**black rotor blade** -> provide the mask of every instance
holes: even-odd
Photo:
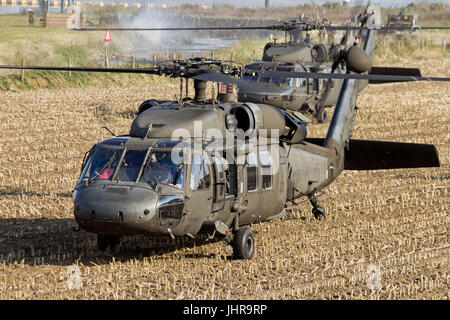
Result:
[[[90,72],[94,72],[117,73],[130,73],[151,74],[159,73],[159,69],[155,68],[114,68],[92,67],[70,67],[38,66],[28,66],[6,65],[0,65],[0,69],[26,70],[33,70],[56,71],[67,71]]]
[[[75,28],[71,30],[80,31],[108,31],[106,30],[113,31],[190,31],[213,30],[250,30],[269,29],[273,29],[273,26],[257,26],[253,27],[249,26],[245,27],[240,27],[225,26],[221,27],[162,27],[164,28],[157,27],[151,28],[153,27],[145,28]]]
[[[231,26],[213,27],[169,27],[161,28],[157,27],[141,28],[78,28],[71,29],[78,31],[153,31],[191,31],[214,30],[272,30],[287,31],[296,29],[297,30],[302,30],[306,31],[323,29],[332,30],[380,30],[378,31],[390,30],[450,30],[450,27],[442,26],[437,27],[417,26],[413,27],[403,26],[374,26],[370,27],[364,26],[309,26],[305,27],[293,25],[280,26],[278,25],[272,25],[270,26],[258,26],[236,27]]]
[[[258,73],[262,76],[268,77],[287,78],[302,78],[325,79],[345,79],[368,80],[391,81],[441,81],[446,82],[450,81],[450,78],[440,77],[407,76],[391,75],[382,75],[360,74],[349,74],[323,73],[301,72],[275,71],[266,71],[254,70],[254,72]]]
[[[368,80],[391,81],[434,81],[449,82],[450,78],[434,77],[423,77],[409,76],[387,75],[353,74],[320,73],[304,72],[274,71],[265,71],[253,70],[263,76],[269,77],[286,78],[302,78],[325,79],[345,79]],[[31,70],[66,71],[117,73],[163,74],[172,75],[172,71],[168,69],[154,68],[114,68],[92,67],[69,67],[37,66],[28,66],[0,65],[0,69]],[[282,93],[284,89],[271,85],[265,85],[252,81],[248,81],[234,78],[228,75],[222,73],[197,70],[198,75],[190,74],[192,78],[200,80],[227,83],[232,83],[247,88],[252,91],[274,92]],[[183,75],[180,71],[174,76],[188,76],[186,71]]]
[[[416,26],[412,27],[404,26],[373,26],[369,27],[363,26],[325,26],[322,28],[332,30],[375,30],[379,31],[390,30],[433,30],[446,30],[450,29],[450,27],[443,26],[437,27],[426,27]]]

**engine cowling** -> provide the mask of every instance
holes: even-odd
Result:
[[[239,129],[243,131],[248,137],[252,137],[256,135],[263,135],[269,138],[272,136],[273,130],[278,133],[278,137],[282,139],[289,140],[293,143],[302,141],[307,135],[306,125],[296,118],[288,114],[284,110],[267,105],[247,102],[247,103],[232,108],[229,113],[233,118],[235,120],[228,119],[227,124],[228,129]],[[231,128],[231,123],[234,128],[232,128]]]

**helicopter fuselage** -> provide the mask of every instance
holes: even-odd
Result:
[[[340,79],[326,79],[274,78],[268,78],[257,74],[256,71],[282,71],[305,72],[314,72],[331,73],[332,63],[322,63],[320,66],[315,63],[308,62],[298,63],[260,61],[252,63],[246,66],[244,80],[249,80],[254,81],[260,85],[274,85],[279,88],[279,92],[265,92],[238,87],[238,101],[268,104],[287,110],[298,111],[305,113],[310,113],[316,116],[321,123],[324,119],[320,119],[317,116],[320,110],[334,106],[337,100],[342,82]],[[333,73],[343,73],[345,72],[339,65]]]
[[[302,140],[306,135],[306,129],[301,121],[285,115],[280,109],[265,105],[228,103],[215,106],[198,103],[181,107],[177,102],[152,102],[152,106],[138,115],[131,126],[130,135],[109,138],[96,144],[88,154],[84,162],[82,172],[74,193],[74,212],[77,223],[85,230],[99,234],[120,236],[125,235],[193,236],[202,233],[218,231],[224,233],[236,222],[240,226],[271,219],[281,213],[287,201],[313,192],[329,183],[327,149],[307,142],[289,145],[288,141]],[[236,132],[240,129],[248,134],[238,138]],[[175,178],[175,167],[183,177]]]

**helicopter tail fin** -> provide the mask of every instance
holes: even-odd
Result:
[[[376,141],[363,140],[350,140],[349,150],[345,152],[344,170],[378,170],[387,169],[410,168],[433,167],[439,167],[440,164],[438,152],[435,146],[431,144],[401,143],[397,142]]]
[[[374,75],[390,75],[407,76],[420,77],[422,76],[419,68],[405,68],[383,67],[372,67],[369,74]],[[397,82],[399,81],[379,80],[369,80],[370,85],[371,84],[377,84],[388,83]],[[404,80],[407,81],[413,81],[411,80]]]
[[[423,144],[409,143],[393,142],[369,140],[352,140],[349,141],[348,148],[345,152],[344,163],[344,170],[378,170],[389,169],[410,168],[433,167],[440,167],[440,162],[438,152],[435,146],[431,144]],[[318,145],[323,145],[325,139],[321,138],[307,138],[303,141]]]
[[[330,182],[336,178],[344,168],[345,159],[345,153],[349,146],[349,142],[352,137],[357,109],[356,104],[358,93],[367,85],[367,81],[361,81],[353,79],[345,79],[342,84],[340,92],[326,136],[323,146],[330,151],[329,175],[328,182]],[[376,27],[381,24],[380,7],[368,6],[365,13],[367,17],[365,24],[370,27]],[[376,45],[376,30],[369,29],[366,35],[366,39],[364,43],[364,50],[373,62],[373,56]]]

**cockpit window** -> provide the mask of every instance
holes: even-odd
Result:
[[[293,87],[295,82],[294,78],[273,77],[261,76],[256,72],[257,70],[268,71],[282,71],[286,72],[295,71],[296,64],[288,63],[281,63],[275,66],[275,67],[271,65],[267,66],[259,62],[248,64],[245,68],[246,73],[243,77],[243,80],[256,81],[267,84],[271,82],[274,84],[279,86],[284,84]]]
[[[136,181],[145,158],[147,151],[146,149],[144,150],[127,150],[125,154],[121,163],[120,168],[117,174],[117,180],[122,181]]]
[[[183,187],[184,174],[183,153],[182,148],[178,153],[171,149],[150,149],[126,149],[122,146],[101,144],[95,146],[89,154],[83,169],[78,183],[85,181],[88,184],[98,180],[111,180],[126,181],[137,181],[151,184],[154,188],[159,183],[170,184],[180,188]]]
[[[176,163],[178,159],[182,159],[183,155],[181,151],[177,153],[177,159],[172,159],[173,154],[172,150],[165,151],[152,150],[149,155],[145,164],[140,180],[142,182],[153,184],[161,183],[173,185],[180,188],[183,188],[184,176],[184,167],[183,163]]]
[[[94,150],[91,155],[87,161],[80,178],[79,182],[86,180],[89,182],[96,180],[109,180],[111,179],[119,161],[124,148],[112,148],[105,146],[97,146]]]
[[[245,80],[253,81],[257,81],[258,77],[258,74],[254,71],[262,69],[261,68],[261,64],[259,63],[252,63],[245,66],[245,73],[242,79]]]
[[[293,87],[294,83],[294,79],[292,78],[286,78],[278,77],[274,77],[273,79],[272,77],[272,82],[277,85],[286,84],[292,87]],[[295,70],[293,65],[283,65],[281,64],[276,67],[276,71],[290,72]]]
[[[260,76],[259,81],[261,83],[269,83],[271,79],[270,77],[262,76]],[[262,71],[273,71],[273,68],[271,67],[262,67]]]

